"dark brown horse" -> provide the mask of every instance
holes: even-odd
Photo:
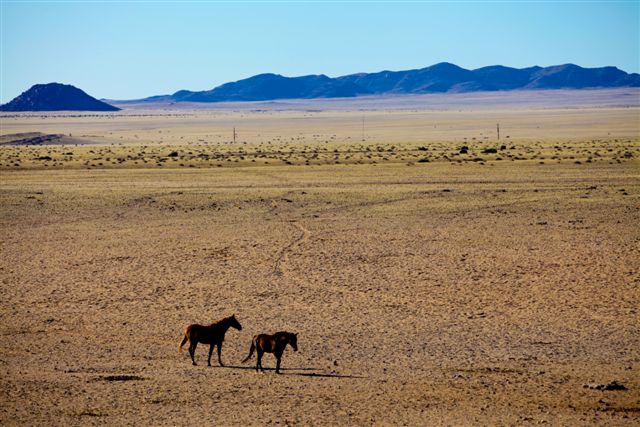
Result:
[[[253,338],[249,353],[249,355],[241,362],[244,363],[251,358],[255,349],[257,352],[257,356],[256,373],[260,368],[260,371],[264,372],[262,365],[262,357],[265,352],[269,353],[273,353],[277,360],[276,367],[276,373],[280,373],[281,357],[288,343],[292,347],[294,351],[298,351],[297,344],[297,334],[283,331],[272,335],[264,334],[255,335]]]
[[[181,351],[184,344],[188,341],[190,342],[189,351],[193,365],[196,365],[194,355],[198,343],[210,344],[208,359],[208,366],[211,366],[211,358],[214,346],[217,346],[218,359],[220,366],[224,366],[221,359],[221,350],[225,335],[230,326],[240,331],[242,327],[235,317],[235,314],[215,322],[208,326],[196,324],[189,325],[185,330],[183,339],[179,346],[179,351]]]

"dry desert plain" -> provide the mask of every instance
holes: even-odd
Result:
[[[637,425],[640,421],[640,91],[621,91],[540,92],[431,96],[396,99],[301,101],[198,106],[129,105],[120,113],[3,114],[0,135],[0,332],[0,425]],[[211,322],[234,313],[244,328],[228,330],[222,356],[226,367],[206,367],[207,346],[198,346],[196,367],[178,348],[186,324]],[[299,352],[285,351],[282,374],[254,372],[255,358],[243,365],[253,334],[282,330],[298,332]],[[274,358],[266,354],[264,364],[273,369]],[[625,390],[599,390],[620,384]]]

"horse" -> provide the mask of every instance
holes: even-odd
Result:
[[[179,346],[180,353],[184,344],[189,340],[189,351],[193,365],[196,366],[195,357],[195,351],[198,343],[210,344],[208,359],[208,366],[211,366],[211,358],[214,346],[217,346],[218,359],[220,366],[224,366],[221,357],[221,349],[225,334],[231,326],[239,331],[243,328],[233,314],[232,316],[221,319],[208,326],[196,324],[189,325],[185,330],[183,339]]]
[[[277,360],[276,367],[276,373],[280,374],[281,357],[288,343],[292,347],[294,351],[298,351],[297,344],[297,334],[283,331],[271,335],[263,334],[255,335],[253,338],[249,353],[249,355],[241,362],[243,363],[247,362],[252,356],[255,349],[257,352],[257,356],[256,373],[260,368],[260,371],[264,372],[262,365],[262,357],[265,352],[269,353],[273,353]]]

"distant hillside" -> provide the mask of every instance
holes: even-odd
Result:
[[[261,74],[247,79],[222,85],[209,91],[196,92],[182,91],[176,93],[171,97],[176,101],[204,102],[227,101],[248,101],[281,99],[306,98],[349,97],[366,94],[371,92],[349,82],[342,82],[323,75],[314,75],[290,78],[274,74]]]
[[[71,85],[66,85],[58,83],[50,83],[48,84],[36,84],[11,101],[0,106],[0,111],[18,112],[23,111],[118,111],[120,109],[98,100],[90,96],[83,91]]]
[[[275,74],[262,74],[234,82],[224,84],[208,91],[194,91],[182,90],[170,95],[163,95],[146,98],[141,101],[196,102],[248,101],[258,101],[282,99],[295,99],[353,97],[364,95],[445,93],[526,89],[568,89],[634,87],[640,87],[640,75],[636,73],[629,74],[615,67],[585,68],[572,64],[553,66],[543,68],[538,66],[520,69],[512,68],[498,65],[469,70],[450,63],[440,63],[422,69],[403,71],[385,71],[374,73],[361,73],[332,78],[322,75],[313,75],[298,77],[286,77]]]

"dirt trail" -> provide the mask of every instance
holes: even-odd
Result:
[[[289,254],[294,252],[301,244],[308,240],[310,233],[308,229],[295,220],[290,220],[289,222],[301,233],[297,237],[279,251],[274,266],[273,271],[276,276],[282,277],[286,277],[288,276],[286,264],[288,263]]]

